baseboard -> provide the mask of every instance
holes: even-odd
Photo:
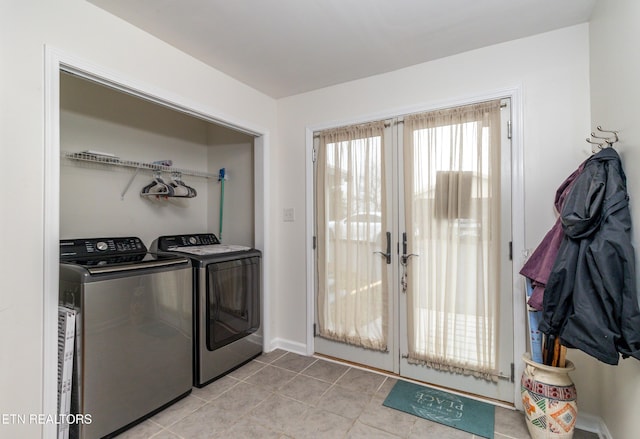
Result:
[[[281,349],[302,355],[310,355],[307,351],[307,345],[303,343],[296,342],[289,340],[280,338],[276,338],[271,340],[269,344],[266,348],[267,352],[271,351],[275,349]]]
[[[576,423],[576,428],[582,430],[598,434],[599,439],[613,439],[607,427],[602,418],[598,416],[592,415],[588,413],[579,412],[578,417]]]

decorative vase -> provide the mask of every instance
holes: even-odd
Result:
[[[566,360],[566,367],[552,367],[532,361],[529,353],[524,353],[523,360],[526,364],[521,380],[521,395],[528,429],[532,439],[572,439],[577,415],[577,394],[575,386],[567,373],[576,370],[572,362]]]

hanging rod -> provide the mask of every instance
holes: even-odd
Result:
[[[124,160],[114,156],[95,154],[83,152],[72,152],[62,151],[62,156],[69,159],[87,162],[96,163],[107,165],[134,168],[140,170],[158,171],[171,173],[176,172],[186,175],[205,178],[209,179],[218,178],[218,174],[214,174],[201,171],[179,168],[152,163],[147,163],[134,161]]]

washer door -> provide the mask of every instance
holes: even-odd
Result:
[[[207,308],[206,341],[207,349],[212,351],[233,342],[256,331],[260,325],[260,257],[254,257],[215,263],[207,265]]]

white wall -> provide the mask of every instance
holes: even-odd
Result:
[[[591,19],[590,32],[591,64],[591,99],[592,105],[591,130],[600,125],[606,129],[620,130],[620,142],[614,146],[620,154],[627,177],[633,228],[633,243],[636,249],[636,261],[640,260],[637,250],[640,243],[640,176],[636,169],[640,161],[640,112],[638,105],[640,101],[640,59],[638,55],[638,43],[640,39],[640,3],[636,0],[624,0],[610,1],[600,0],[597,4]],[[601,388],[598,400],[603,418],[613,439],[629,439],[638,437],[638,408],[640,404],[640,362],[632,358],[621,361],[618,367],[597,363],[599,374],[597,378]],[[640,287],[640,268],[636,262],[636,284]],[[589,359],[590,364],[597,361]]]
[[[54,2],[43,0],[3,0],[0,4],[0,161],[3,165],[4,195],[0,208],[0,280],[0,371],[0,413],[34,414],[43,413],[43,340],[44,242],[44,146],[45,46],[50,46],[137,83],[145,84],[179,98],[184,105],[191,104],[211,114],[258,131],[270,132],[269,138],[276,137],[276,101],[201,63],[126,23],[82,0],[61,0]],[[0,425],[0,438],[29,438],[41,437],[42,425]],[[262,220],[269,223],[268,213]]]
[[[111,236],[139,236],[148,247],[160,235],[213,232],[218,234],[221,185],[217,177],[220,167],[226,167],[228,180],[225,185],[224,233],[225,243],[255,246],[254,227],[255,223],[253,137],[203,120],[71,75],[62,75],[60,98],[60,148],[66,152],[98,151],[114,154],[121,159],[146,163],[162,160],[171,160],[174,167],[212,174],[211,178],[183,175],[182,180],[197,191],[196,198],[172,198],[140,197],[140,189],[153,181],[153,173],[147,169],[137,173],[135,168],[104,165],[62,158],[60,177],[60,238]],[[170,173],[161,173],[167,183],[171,178]]]
[[[279,100],[278,104],[279,144],[274,146],[273,155],[282,159],[272,162],[273,178],[274,240],[278,243],[274,263],[274,288],[280,292],[275,321],[276,336],[285,339],[290,346],[305,346],[305,334],[310,323],[306,319],[306,261],[299,256],[306,251],[309,237],[305,235],[305,222],[300,213],[304,212],[308,195],[305,190],[305,128],[360,121],[421,106],[432,106],[512,87],[522,87],[523,140],[525,173],[525,248],[534,248],[555,221],[553,202],[556,188],[591,152],[584,140],[590,128],[588,25],[584,24],[528,38],[497,45],[430,62],[389,73]],[[582,382],[582,375],[575,376],[585,410],[592,412],[593,406],[588,400],[590,381]],[[283,223],[281,213],[284,207],[294,207],[299,220],[292,223]]]
[[[44,47],[50,46],[141,83],[150,84],[216,115],[269,131],[271,143],[265,171],[271,195],[264,220],[270,226],[272,251],[264,257],[269,263],[273,336],[290,345],[304,347],[306,340],[306,274],[305,257],[307,239],[305,225],[305,127],[367,118],[421,105],[448,101],[514,86],[522,86],[524,119],[526,247],[534,248],[555,219],[551,204],[557,185],[591,152],[583,140],[590,130],[588,26],[583,25],[473,51],[378,76],[284,99],[277,102],[210,68],[83,0],[32,1],[6,0],[0,3],[0,154],[6,187],[0,209],[0,247],[5,250],[0,256],[0,371],[0,413],[42,413],[43,270],[44,190]],[[580,361],[581,375],[574,375],[584,410],[594,413],[593,380],[587,379],[593,367]],[[1,425],[0,438],[40,438],[41,425]],[[623,118],[598,118],[598,123],[634,131],[631,111]],[[282,208],[295,207],[296,222],[282,222]],[[628,362],[619,369],[628,378],[638,375],[637,365]],[[630,49],[626,61],[632,75],[638,76]],[[620,68],[605,75],[625,73],[625,83],[630,86],[633,79]],[[621,31],[638,36],[631,23]],[[630,178],[630,190],[640,187],[638,180]],[[640,386],[628,386],[620,391],[625,395]],[[624,399],[636,404],[640,399],[637,395]],[[624,160],[635,157],[629,147]],[[620,56],[606,60],[620,65]],[[609,75],[606,90],[616,81]],[[612,384],[622,389],[624,379]],[[629,9],[635,0],[623,1]],[[613,422],[619,418],[606,412]]]
[[[172,160],[174,167],[207,172],[208,123],[204,121],[85,80],[62,74],[60,98],[60,147],[63,151],[78,152],[89,150],[111,153],[124,160],[148,163],[160,160]],[[62,158],[60,177],[60,237],[64,239],[107,236],[138,236],[149,247],[153,239],[161,235],[205,232],[209,199],[208,189],[215,184],[202,177],[183,176],[183,181],[196,189],[198,196],[194,198],[170,198],[140,197],[140,190],[154,179],[151,171],[142,171],[135,175],[136,169],[88,163]],[[170,175],[165,173],[161,176],[166,182],[170,182]],[[131,181],[130,187],[122,198],[121,195]]]
[[[218,175],[220,168],[225,168],[227,180],[225,182],[224,191],[222,243],[255,246],[253,230],[255,221],[254,208],[254,146],[253,137],[221,127],[211,126],[209,132],[208,166],[211,173]],[[219,236],[220,216],[221,183],[217,179],[210,183],[209,198],[209,207],[207,212],[209,231]]]

